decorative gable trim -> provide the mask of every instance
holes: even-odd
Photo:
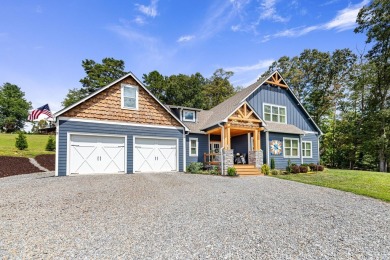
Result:
[[[184,127],[185,131],[189,131],[189,130],[172,112],[172,111],[165,106],[138,80],[138,78],[131,72],[126,75],[114,81],[98,90],[81,100],[72,105],[65,108],[55,113],[54,116],[55,118],[58,117],[66,112],[79,105],[100,93],[109,88],[129,77],[133,78],[151,97],[177,121],[180,125]]]
[[[265,82],[266,83],[273,85],[274,85],[287,89],[288,87],[284,80],[278,72],[277,71],[273,73]]]

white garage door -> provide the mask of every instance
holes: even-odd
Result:
[[[143,138],[135,138],[134,151],[134,172],[156,172],[177,171],[177,139],[165,139]]]
[[[69,163],[70,173],[86,174],[97,173],[125,173],[125,138],[123,137],[100,136],[80,135],[70,135],[70,154]]]

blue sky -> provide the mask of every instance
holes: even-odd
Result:
[[[284,55],[298,55],[306,48],[316,48],[322,51],[332,51],[338,48],[350,48],[354,51],[362,51],[365,46],[365,34],[353,34],[357,12],[362,6],[368,4],[370,0],[327,0],[323,1],[297,0],[284,1],[280,0],[152,0],[120,1],[78,0],[56,1],[27,1],[2,0],[0,11],[0,84],[8,82],[18,85],[26,94],[26,98],[36,107],[48,103],[53,111],[61,109],[61,102],[70,88],[81,87],[79,81],[85,74],[81,66],[82,59],[92,59],[98,62],[105,57],[113,57],[125,61],[127,71],[131,71],[141,80],[144,73],[156,70],[165,75],[182,73],[189,74],[199,72],[208,78],[218,67],[234,71],[233,84],[244,87],[255,80],[273,61]]]

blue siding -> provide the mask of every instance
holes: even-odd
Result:
[[[290,160],[292,164],[295,164],[300,165],[301,163],[301,158],[285,158],[283,153],[280,155],[271,155],[270,151],[270,147],[268,147],[268,151],[267,151],[270,157],[270,163],[272,158],[274,158],[275,162],[275,168],[278,169],[285,169],[288,164],[288,160]],[[283,146],[284,146],[283,142],[283,138],[285,137],[290,138],[298,138],[299,140],[300,136],[299,135],[287,134],[273,133],[269,133],[269,143],[273,140],[277,140],[281,141]]]
[[[311,141],[312,143],[312,158],[303,158],[303,163],[308,164],[312,163],[319,164],[318,146],[318,135],[314,134],[307,134],[302,137],[302,141]]]
[[[237,136],[231,138],[231,147],[233,150],[234,154],[238,153],[242,154],[245,153],[246,155],[246,162],[248,162],[248,136],[249,135],[246,134]]]
[[[276,105],[285,106],[287,110],[287,123],[294,125],[303,130],[308,131],[318,131],[317,129],[301,107],[292,95],[285,89],[280,88],[271,86],[265,84],[252,93],[246,100],[263,119],[263,103],[275,104]]]
[[[208,153],[209,149],[208,139],[208,135],[204,134],[190,134],[186,136],[186,163],[187,167],[191,162],[203,162],[204,158],[204,153]],[[190,151],[189,140],[191,138],[197,138],[198,140],[198,156],[189,156]]]
[[[165,137],[178,138],[179,144],[178,150],[179,154],[179,171],[183,171],[183,129],[177,129],[157,128],[137,126],[120,125],[99,123],[70,121],[60,120],[59,125],[59,147],[58,172],[59,176],[65,176],[67,171],[67,132],[102,134],[127,135],[127,173],[133,173],[133,136],[142,136]]]
[[[261,150],[263,151],[263,163],[266,164],[267,162],[267,155],[266,138],[266,132],[262,131],[263,132],[260,132]]]

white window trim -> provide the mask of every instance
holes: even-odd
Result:
[[[271,106],[271,121],[266,121],[269,122],[284,124],[287,124],[288,119],[287,118],[287,107],[285,106],[278,105],[267,103],[263,103],[263,118],[266,122],[265,117],[265,107],[266,105]],[[285,110],[285,122],[276,122],[272,121],[272,105],[273,107],[284,108]]]
[[[189,138],[189,156],[198,156],[198,138]],[[193,147],[191,145],[191,141],[194,140],[196,141],[196,154],[192,154],[191,152]]]
[[[121,84],[121,108],[123,109],[134,110],[138,110],[139,104],[139,90],[138,86],[127,84]],[[136,106],[135,108],[125,107],[124,104],[124,89],[125,87],[129,87],[137,89],[136,90]]]
[[[196,112],[191,110],[183,110],[182,113],[182,120],[184,121],[191,122],[195,122],[196,120]],[[184,115],[186,112],[190,112],[193,113],[193,120],[191,120],[185,119]]]
[[[300,152],[301,154],[300,148],[301,150],[300,140],[299,138],[295,138],[283,137],[283,157],[286,158],[300,158]],[[285,149],[286,149],[285,145],[285,141],[286,139],[291,140],[296,140],[298,144],[298,155],[296,156],[286,156]]]
[[[302,141],[301,150],[302,148],[302,158],[313,158],[313,150],[312,141]],[[305,154],[306,154],[306,150],[309,150],[307,149],[306,149],[306,145],[305,145],[305,149],[303,149],[304,145],[303,145],[304,143],[308,143],[312,144],[310,146],[310,152],[311,156],[306,156],[306,155],[304,156],[303,150],[305,150]]]

